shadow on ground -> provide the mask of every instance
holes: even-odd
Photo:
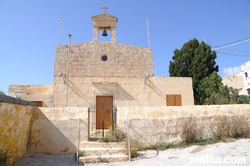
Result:
[[[75,158],[74,154],[62,154],[58,155],[54,154],[53,155],[45,154],[31,154],[24,156],[24,157],[14,164],[14,166],[83,166],[85,165],[81,162],[77,163],[76,159]]]

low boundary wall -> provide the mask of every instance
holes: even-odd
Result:
[[[185,121],[190,117],[196,117],[198,126],[198,138],[207,138],[212,137],[215,131],[214,125],[217,121],[222,119],[216,117],[225,117],[242,116],[246,118],[250,125],[250,105],[212,105],[210,106],[193,106],[171,107],[117,107],[117,125],[126,133],[126,121],[131,127],[130,134],[131,138],[141,142],[147,141],[151,144],[161,143],[163,142],[168,143],[177,142],[181,141],[181,137],[182,127]]]
[[[80,138],[79,146],[81,147],[81,142],[84,142],[88,140],[88,107],[41,108],[30,106],[0,102],[0,147],[7,148],[12,156],[11,163],[16,161],[28,153],[58,154],[75,153],[78,145],[78,138]],[[168,143],[181,141],[181,136],[182,126],[186,119],[190,117],[196,117],[198,125],[198,136],[202,138],[207,138],[213,136],[214,128],[213,124],[220,119],[215,118],[219,116],[224,117],[229,117],[240,116],[246,118],[250,123],[250,105],[212,105],[210,106],[200,106],[164,107],[117,107],[117,125],[126,133],[126,122],[128,122],[132,129],[130,132],[132,138],[143,143],[147,142],[151,144],[160,143],[164,142]],[[80,137],[78,137],[78,125],[79,127],[78,119],[80,119]]]
[[[81,107],[47,108],[40,107],[32,112],[32,117],[30,125],[30,135],[28,147],[28,153],[62,154],[71,153],[76,153],[78,144],[78,137],[82,141],[87,141],[88,137],[88,107]],[[80,130],[80,135],[78,135],[78,126],[80,125]],[[80,118],[80,123],[78,125],[78,118]]]

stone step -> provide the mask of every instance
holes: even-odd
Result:
[[[125,146],[125,142],[108,142],[110,143],[103,142],[89,141],[87,142],[82,142],[80,150],[84,152],[84,156],[79,158],[81,161],[86,163],[87,162],[92,162],[90,163],[97,162],[104,162],[123,161],[127,161],[128,159],[127,150],[123,147]]]
[[[100,155],[107,155],[122,154],[126,154],[127,152],[128,151],[124,148],[115,148],[111,147],[113,148],[83,148],[79,150],[83,151],[85,156]]]
[[[88,141],[86,142],[82,142],[80,148],[124,148],[125,144],[126,146],[125,142],[107,142],[109,143],[104,142]]]
[[[128,159],[128,155],[122,154],[116,154],[112,155],[101,155],[85,156],[81,157],[78,159],[84,163],[91,163],[106,162],[112,162],[127,161]]]

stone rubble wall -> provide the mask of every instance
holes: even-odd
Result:
[[[80,118],[80,141],[88,141],[88,108],[84,107],[46,108],[39,107],[32,113],[32,117],[30,127],[30,135],[28,147],[28,153],[59,154],[76,153],[78,144],[78,118]]]
[[[32,115],[32,113],[35,109],[35,107],[31,106],[16,104],[1,102],[0,103],[0,147],[1,147],[8,150],[9,154],[10,155],[11,155],[10,161],[10,165],[17,161],[25,155],[26,155],[27,151],[27,146],[29,139],[29,128],[30,122]]]
[[[88,140],[88,107],[82,107],[42,108],[0,102],[0,146],[9,149],[10,154],[12,155],[11,162],[12,163],[16,161],[28,153],[59,154],[75,153],[78,145],[78,118],[80,118],[80,148],[82,143]],[[163,142],[168,143],[181,141],[182,124],[190,117],[196,117],[198,124],[198,138],[207,138],[212,137],[215,131],[214,124],[220,120],[222,120],[215,117],[232,117],[241,116],[250,122],[250,105],[213,105],[209,106],[195,106],[169,107],[165,106],[159,107],[117,107],[117,124],[120,129],[126,133],[126,121],[131,126],[130,131],[131,138],[143,143],[147,146],[149,142],[152,145]]]
[[[250,126],[250,105],[213,105],[209,106],[193,106],[171,107],[118,107],[117,116],[117,125],[126,133],[126,121],[131,127],[130,132],[131,138],[138,141],[143,143],[147,146],[150,146],[145,142],[148,142],[153,145],[157,143],[161,143],[163,142],[168,143],[177,142],[181,141],[181,137],[182,127],[185,121],[190,117],[196,117],[198,126],[198,138],[209,138],[213,136],[214,132],[216,132],[215,127],[215,123],[221,123],[217,120],[222,120],[215,117],[228,117],[241,116],[245,117],[248,121]]]

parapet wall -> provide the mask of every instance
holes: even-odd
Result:
[[[67,74],[67,77],[125,77],[136,77],[143,78],[146,73],[153,77],[154,73],[153,62],[152,50],[148,48],[143,47],[139,47],[125,44],[104,42],[93,43],[91,42],[84,42],[86,43],[71,44],[69,49],[67,45],[65,46],[58,46],[56,50],[55,62],[54,73],[54,77],[58,77],[58,73],[62,73]],[[102,56],[106,56],[107,58],[102,59]]]
[[[8,95],[13,96],[11,97],[16,97],[29,101],[43,101],[43,107],[53,107],[54,105],[52,95],[53,87],[50,85],[10,85]]]
[[[126,121],[130,125],[132,129],[130,130],[131,138],[145,143],[145,140],[152,144],[166,142],[166,143],[177,142],[181,141],[181,137],[182,127],[185,121],[190,117],[194,117],[197,119],[198,129],[198,138],[207,138],[212,137],[215,131],[215,126],[213,125],[219,121],[218,117],[228,117],[241,116],[248,120],[250,126],[250,105],[212,105],[210,106],[193,106],[171,107],[118,107],[117,118],[117,125],[124,131],[126,131]]]
[[[29,138],[29,127],[32,114],[32,113],[35,109],[35,107],[31,106],[16,104],[1,102],[0,103],[0,147],[4,147],[3,148],[8,150],[10,157],[11,155],[10,161],[10,165],[18,160],[24,156],[27,152],[27,146]]]
[[[15,98],[10,96],[4,95],[0,95],[0,102],[10,103],[14,104],[27,105],[32,106],[36,106],[36,103],[27,101],[25,100],[23,100],[19,98]]]

